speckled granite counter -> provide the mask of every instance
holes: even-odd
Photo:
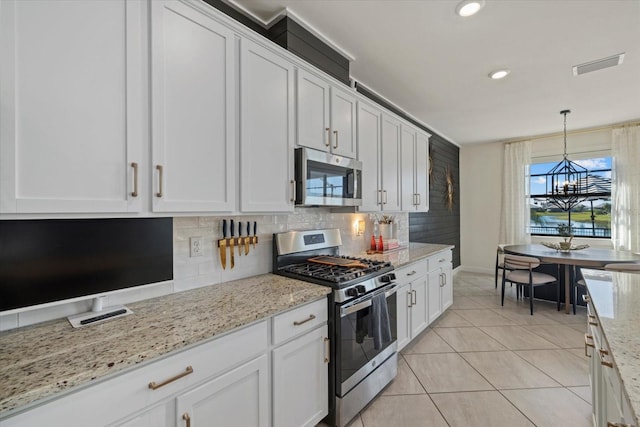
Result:
[[[596,315],[598,316],[603,333],[610,350],[611,356],[618,370],[623,389],[632,407],[635,425],[640,425],[640,374],[640,274],[622,273],[616,273],[582,269],[583,273]]]
[[[408,247],[395,250],[383,254],[367,255],[366,252],[359,253],[354,255],[367,258],[391,262],[395,268],[403,267],[402,266],[428,257],[444,250],[455,248],[451,245],[415,243],[410,243]]]
[[[127,305],[135,314],[85,328],[73,329],[66,319],[53,321],[0,333],[0,418],[12,410],[70,389],[103,378],[132,366],[214,337],[299,305],[326,297],[330,288],[270,274],[254,277],[155,298]]]

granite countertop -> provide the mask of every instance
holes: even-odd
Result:
[[[583,269],[582,271],[595,313],[599,319],[605,339],[609,347],[612,358],[617,368],[624,392],[630,402],[634,418],[634,425],[640,425],[640,373],[640,274],[624,273],[617,273]]]
[[[302,304],[323,298],[331,292],[330,288],[271,274],[258,276],[196,289],[138,302],[126,305],[135,313],[131,315],[83,328],[74,329],[65,318],[0,333],[0,418],[12,410],[99,379],[190,345],[204,341]]]
[[[411,263],[428,257],[444,250],[448,250],[454,248],[454,245],[437,244],[415,243],[411,242],[409,246],[390,251],[383,254],[375,254],[369,255],[364,252],[355,255],[371,259],[391,262],[394,267],[398,268]]]

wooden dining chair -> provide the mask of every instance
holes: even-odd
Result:
[[[540,260],[534,257],[504,254],[504,265],[505,269],[502,280],[501,303],[504,306],[505,283],[510,282],[516,284],[518,295],[520,286],[527,286],[529,290],[530,310],[531,315],[533,315],[533,306],[534,288],[537,286],[556,283],[557,292],[557,301],[558,311],[560,308],[560,291],[557,278],[548,274],[534,271],[532,271],[540,265]]]

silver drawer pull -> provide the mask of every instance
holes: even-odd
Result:
[[[405,275],[410,276],[417,274],[415,273],[418,273],[414,270],[413,270]]]
[[[187,366],[186,370],[183,372],[159,383],[157,383],[153,381],[148,384],[148,388],[155,390],[164,386],[170,383],[186,376],[194,372],[192,366]]]
[[[300,321],[295,321],[293,322],[294,326],[298,326],[308,322],[315,319],[316,317],[315,315],[311,314],[307,319]]]
[[[323,339],[325,346],[325,354],[324,361],[325,363],[329,363],[330,361],[330,340],[328,337],[324,337]]]

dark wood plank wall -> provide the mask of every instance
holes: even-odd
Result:
[[[460,266],[459,155],[459,147],[412,119],[365,87],[358,84],[355,89],[362,94],[431,134],[430,142],[433,165],[433,181],[430,186],[430,208],[428,213],[409,213],[409,237],[411,242],[449,244],[456,246],[453,252],[453,266]],[[221,0],[203,0],[241,23],[278,44],[344,83],[349,84],[349,64],[347,60],[288,17],[283,18],[268,29],[257,23],[250,18],[237,11]],[[451,169],[454,179],[454,206],[450,212],[446,206],[444,200],[445,188],[444,173],[447,166]]]

